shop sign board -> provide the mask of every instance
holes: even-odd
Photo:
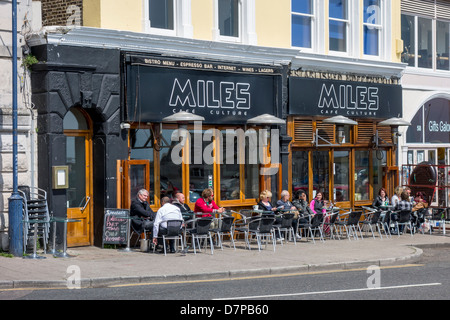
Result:
[[[383,119],[402,116],[402,89],[400,85],[392,85],[373,83],[304,78],[296,77],[289,77],[289,114],[294,115],[319,116],[330,117],[339,115],[356,118],[378,118]]]
[[[124,119],[129,122],[162,122],[163,118],[181,111],[188,112],[205,117],[204,123],[219,124],[245,124],[248,119],[266,113],[276,115],[278,100],[276,92],[281,86],[281,68],[250,65],[243,65],[172,58],[165,57],[129,56],[126,66],[126,105]]]

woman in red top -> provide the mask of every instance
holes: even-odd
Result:
[[[213,199],[214,197],[214,193],[212,189],[208,188],[208,189],[203,190],[201,198],[197,199],[194,210],[195,213],[206,213],[203,215],[200,216],[202,217],[212,217],[212,214],[218,213],[222,213],[226,210],[217,206]]]

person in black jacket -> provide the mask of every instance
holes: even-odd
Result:
[[[145,189],[142,189],[138,191],[136,198],[132,200],[130,208],[130,216],[137,216],[143,219],[135,219],[131,220],[131,225],[133,229],[139,234],[145,231],[152,231],[153,227],[153,222],[157,214],[151,209],[147,200],[149,196],[149,192]]]

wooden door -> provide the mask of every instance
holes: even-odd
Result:
[[[65,132],[67,137],[66,142],[66,150],[67,164],[69,167],[69,187],[67,190],[67,218],[72,219],[81,220],[78,222],[70,222],[67,226],[67,240],[68,246],[87,246],[93,244],[91,223],[93,210],[92,179],[92,140],[89,132],[77,131]]]

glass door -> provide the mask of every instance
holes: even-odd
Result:
[[[325,151],[313,151],[313,191],[312,197],[310,200],[315,197],[318,191],[322,191],[324,196],[325,201],[330,199],[329,186],[329,172],[330,158],[329,151],[327,150]]]
[[[333,202],[337,203],[346,202],[350,202],[350,150],[335,150],[333,159],[333,171],[334,177]]]

